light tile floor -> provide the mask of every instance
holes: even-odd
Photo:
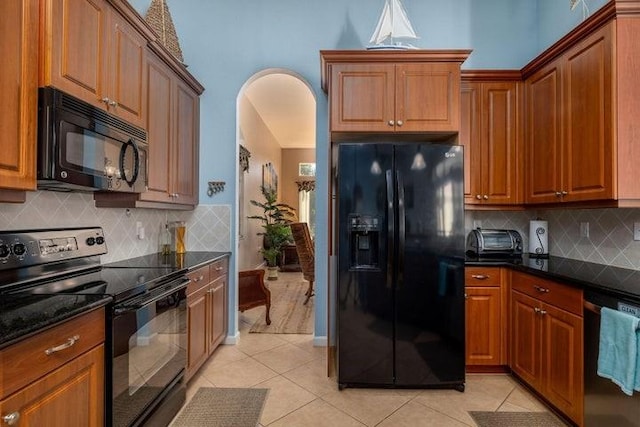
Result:
[[[199,387],[245,387],[268,388],[269,392],[259,425],[265,427],[302,426],[307,427],[378,426],[382,427],[461,426],[477,426],[466,411],[547,411],[546,407],[508,375],[480,374],[468,374],[464,393],[452,390],[422,390],[346,389],[339,392],[335,378],[327,378],[326,348],[313,347],[312,335],[268,334],[249,334],[248,330],[256,317],[263,315],[262,309],[254,309],[240,315],[240,339],[238,345],[222,345],[188,384],[187,403]]]

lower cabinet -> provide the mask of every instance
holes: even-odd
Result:
[[[506,354],[506,303],[505,298],[506,288],[503,277],[507,270],[497,267],[466,267],[465,272],[465,284],[466,364],[469,371],[479,370],[486,371],[496,370],[500,371],[502,366],[507,365]]]
[[[187,382],[206,361],[224,339],[227,332],[227,308],[228,258],[223,258],[193,271],[188,274],[191,281],[187,289],[187,323],[188,333],[186,378]]]
[[[549,402],[577,424],[583,425],[583,331],[582,306],[582,291],[568,286],[515,271],[512,276],[511,307],[511,368],[514,373],[533,388]]]
[[[0,418],[4,421],[3,425],[24,426],[97,427],[104,425],[104,359],[105,314],[103,308],[60,324],[55,327],[19,342],[0,351]]]

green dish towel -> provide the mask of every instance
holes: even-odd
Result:
[[[639,331],[640,319],[626,313],[604,307],[601,311],[600,336],[597,374],[602,377],[610,379],[621,388],[624,393],[630,396],[633,394],[633,390],[640,391],[639,346]]]

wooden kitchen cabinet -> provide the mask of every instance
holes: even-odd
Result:
[[[148,91],[148,131],[149,151],[148,190],[140,195],[140,200],[193,206],[197,204],[198,196],[198,173],[199,98],[197,94],[177,77],[167,65],[154,55],[149,52],[147,67]]]
[[[582,291],[578,289],[515,271],[512,276],[511,307],[511,368],[514,373],[533,388],[544,398],[577,424],[582,426],[583,414],[583,344]]]
[[[145,102],[146,80],[144,71],[146,46],[147,42],[144,35],[133,26],[107,0],[46,0],[43,9],[45,15],[41,21],[43,38],[40,86],[54,86],[67,93],[118,116],[130,123],[146,129]]]
[[[228,258],[224,257],[187,274],[191,281],[187,289],[187,314],[188,322],[187,365],[185,379],[187,382],[206,361],[224,339],[227,333],[228,275]]]
[[[104,359],[105,316],[103,308],[63,323],[53,328],[19,342],[0,351],[0,358],[3,368],[0,372],[0,416],[6,420],[7,416],[16,418],[16,426],[102,426],[104,422]],[[74,342],[54,352],[46,355],[45,350],[54,348],[69,342]]]
[[[507,364],[506,355],[506,325],[507,321],[506,302],[506,281],[504,277],[506,270],[498,267],[465,267],[465,291],[466,359],[467,371],[480,370],[484,372],[491,370],[501,371],[500,367]]]
[[[0,202],[24,202],[26,197],[24,190],[36,190],[36,123],[37,103],[38,27],[39,7],[38,0],[5,0],[0,3],[0,26],[3,30],[3,35],[0,39],[0,55],[3,59],[2,74],[0,81],[0,91],[3,95],[3,101],[0,107],[0,128],[3,134],[2,153],[0,160]]]
[[[366,133],[420,133],[425,132],[456,133],[460,128],[460,65],[468,55],[470,51],[435,51],[417,50],[400,52],[376,51],[321,51],[323,78],[323,89],[329,94],[330,130],[336,135],[353,132]]]
[[[507,71],[503,72],[487,72],[475,71],[471,73],[464,73],[461,92],[461,122],[459,140],[465,151],[465,203],[470,209],[491,206],[516,206],[522,204],[520,169],[521,162],[520,135],[520,73]]]

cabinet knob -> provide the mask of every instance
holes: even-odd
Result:
[[[223,269],[224,268],[219,266],[214,269],[217,271],[222,271]]]
[[[477,200],[481,200],[482,198],[482,196],[478,194],[475,196]]]
[[[388,123],[389,126],[394,126],[395,124],[396,123],[392,120],[389,120]]]
[[[110,102],[110,99],[107,97],[105,97],[100,100],[100,101],[106,104],[107,106]]]
[[[2,420],[8,425],[14,425],[19,421],[20,417],[20,416],[19,412],[13,412],[9,414],[2,417]]]
[[[467,299],[468,299],[468,294],[466,293],[464,293],[464,298]]]
[[[109,106],[116,107],[118,106],[118,103],[115,101],[111,100],[110,102],[109,100]]]
[[[64,350],[73,346],[80,339],[80,335],[75,335],[72,337],[68,338],[68,340],[64,343],[57,346],[52,347],[44,351],[47,356],[60,351]]]
[[[539,310],[540,315],[545,315],[547,314],[546,310]]]
[[[489,196],[487,195],[483,195],[483,199],[486,200],[490,199],[489,198]]]
[[[559,197],[563,194],[559,191],[556,191],[555,194],[558,198]]]
[[[563,196],[565,196],[569,193],[566,191],[562,191],[561,194]]]
[[[403,121],[402,120],[398,120],[397,122],[397,126],[401,126],[403,125]]]
[[[537,307],[534,307],[534,312],[537,314],[539,314],[541,310]]]

